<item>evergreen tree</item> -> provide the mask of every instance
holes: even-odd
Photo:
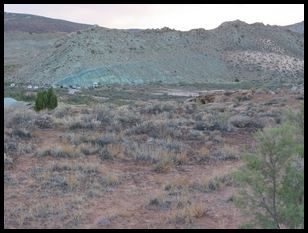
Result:
[[[36,101],[35,104],[35,109],[36,111],[40,111],[40,110],[48,108],[49,110],[53,109],[57,107],[57,97],[54,92],[52,87],[47,91],[39,92],[37,95]]]
[[[304,228],[304,160],[303,155],[304,149],[302,128],[304,124],[303,109],[303,105],[301,111],[296,114],[289,112],[289,120],[277,128],[268,128],[258,132],[255,135],[257,145],[253,153],[247,153],[244,157],[246,165],[243,169],[235,173],[235,178],[242,186],[240,194],[236,200],[237,205],[248,212],[245,212],[255,217],[251,227],[276,228]]]

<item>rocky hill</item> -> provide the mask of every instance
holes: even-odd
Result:
[[[295,32],[299,33],[304,34],[304,21],[302,22],[286,26],[286,28],[294,32]]]
[[[180,83],[229,82],[250,80],[267,81],[279,83],[288,82],[303,82],[304,72],[304,36],[280,26],[266,26],[260,23],[250,24],[239,21],[225,22],[217,28],[212,30],[194,29],[186,32],[173,30],[168,28],[140,30],[123,30],[94,27],[70,33],[57,40],[37,55],[28,63],[8,78],[41,84],[72,85],[90,86],[93,82],[108,83],[134,84],[149,83]]]
[[[39,16],[27,14],[10,13],[4,12],[4,31],[7,32],[17,31],[22,32],[40,33],[55,32],[72,32],[88,28],[92,26],[92,25],[76,23],[71,22],[63,20],[55,19]]]

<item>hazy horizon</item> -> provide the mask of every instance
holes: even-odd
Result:
[[[134,28],[138,29],[157,28],[169,27],[170,28],[184,31],[196,28],[212,29],[217,27],[224,22],[238,20],[243,21],[250,24],[259,22],[264,24],[285,26],[304,21],[304,4],[4,4],[4,10],[8,13],[18,13],[29,14],[70,21],[73,22],[87,24],[96,24],[102,27],[122,29],[130,29]]]

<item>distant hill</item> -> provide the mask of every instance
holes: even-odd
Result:
[[[39,16],[27,14],[10,13],[4,12],[4,31],[7,32],[17,31],[22,32],[38,33],[57,32],[72,32],[85,29],[94,26],[92,25],[75,23],[63,20],[55,19]]]
[[[290,29],[282,26],[272,26],[259,23],[250,24],[238,20],[227,22],[212,30],[194,29],[188,31],[179,31],[165,27],[160,29],[131,30],[102,28],[97,26],[68,33],[58,32],[58,34],[36,33],[7,32],[5,38],[5,49],[6,79],[37,84],[56,84],[65,86],[72,85],[90,86],[94,82],[99,82],[103,84],[131,84],[162,83],[160,84],[218,82],[222,83],[238,81],[258,81],[262,83],[268,82],[278,85],[286,82],[303,83],[304,75],[304,35],[293,31],[295,26]],[[10,66],[19,58],[19,66]],[[6,56],[11,60],[11,64],[6,63]]]
[[[290,30],[294,32],[295,32],[299,33],[304,34],[304,21],[302,21],[302,22],[286,26],[285,27]]]

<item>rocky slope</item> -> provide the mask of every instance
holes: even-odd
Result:
[[[286,26],[286,28],[294,32],[295,32],[299,33],[304,34],[304,21],[302,22]]]
[[[75,85],[90,86],[93,82],[130,84],[147,83],[176,83],[231,82],[237,79],[241,81],[248,80],[269,81],[277,83],[288,82],[303,82],[304,68],[304,36],[280,26],[266,26],[262,24],[249,24],[239,21],[225,22],[217,28],[212,30],[194,29],[186,32],[173,30],[168,28],[133,31],[95,27],[68,34],[56,41],[52,45],[36,56],[27,64],[9,77],[12,79],[41,84]]]
[[[92,26],[92,25],[76,23],[71,22],[63,20],[55,19],[39,16],[27,14],[10,13],[4,12],[4,31],[7,32],[17,31],[22,32],[40,33],[55,32],[71,32],[88,28]]]

